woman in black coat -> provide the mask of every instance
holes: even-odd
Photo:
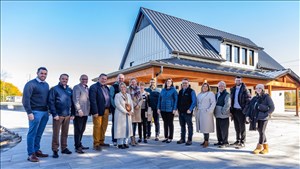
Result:
[[[252,152],[255,154],[265,154],[269,152],[269,150],[265,133],[269,117],[269,116],[274,110],[275,109],[274,104],[269,94],[265,93],[264,85],[259,83],[256,87],[256,96],[252,98],[252,99],[249,104],[246,116],[246,122],[251,124],[250,125],[250,130],[255,130],[257,129],[259,133],[259,144],[258,142],[256,149]]]

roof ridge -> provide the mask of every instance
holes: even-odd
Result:
[[[238,35],[224,31],[211,27],[204,25],[194,22],[184,19],[174,16],[161,12],[150,9],[144,7],[140,7],[142,8],[140,9],[147,10],[159,13],[170,17],[178,19],[184,21],[188,22],[192,24],[199,25],[197,26],[202,26],[207,28],[212,29],[216,31],[217,31],[228,34],[242,38],[246,39],[250,41],[257,46],[255,43],[248,38]],[[203,35],[205,35],[204,33]]]

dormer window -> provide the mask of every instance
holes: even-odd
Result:
[[[254,51],[253,50],[249,50],[249,65],[254,66]]]
[[[247,65],[247,49],[243,48],[242,49],[242,54],[241,58],[242,60],[242,64]]]
[[[226,44],[226,60],[230,62],[232,61],[232,46],[228,44]]]
[[[239,63],[239,59],[240,61],[239,56],[240,56],[239,51],[240,48],[236,46],[234,48],[234,63]]]

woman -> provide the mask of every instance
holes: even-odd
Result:
[[[116,106],[114,120],[114,135],[117,140],[118,144],[118,148],[122,149],[127,148],[129,148],[128,144],[128,140],[132,135],[132,121],[131,117],[133,113],[133,103],[130,95],[126,93],[127,89],[126,83],[122,82],[119,85],[120,92],[115,95],[115,97],[114,101]]]
[[[140,88],[137,84],[137,79],[135,78],[133,78],[130,80],[130,84],[128,92],[131,96],[133,104],[133,108],[134,112],[132,116],[133,135],[131,138],[131,145],[134,146],[137,144],[136,141],[135,137],[136,133],[136,127],[139,126],[139,129],[137,130],[141,130],[140,127],[141,127],[140,124],[142,122],[141,115],[141,106],[143,102],[141,93]]]
[[[196,119],[196,131],[202,133],[204,133],[204,141],[201,145],[205,148],[208,147],[209,143],[209,133],[213,133],[214,131],[214,111],[216,104],[215,96],[213,92],[210,91],[210,88],[209,84],[205,82],[204,84],[203,82],[201,89],[201,93],[198,94],[197,99],[197,110],[195,115]]]
[[[164,133],[165,139],[161,142],[165,142],[168,143],[172,142],[174,131],[174,123],[173,125],[174,113],[175,115],[177,109],[177,105],[178,95],[176,89],[174,88],[172,78],[171,80],[170,78],[166,80],[164,87],[161,92],[159,96],[157,108],[157,112],[162,116],[164,124]]]
[[[268,94],[265,93],[264,86],[263,84],[258,84],[256,87],[256,96],[252,98],[247,109],[246,114],[246,123],[250,123],[250,130],[255,130],[257,129],[259,133],[259,141],[256,148],[253,152],[255,154],[265,154],[269,152],[269,150],[265,133],[266,127],[268,122],[269,116],[274,110],[275,109],[274,104],[271,98]]]
[[[138,141],[139,143],[143,140],[144,143],[147,143],[147,136],[146,138],[147,130],[147,125],[148,121],[147,116],[148,115],[147,110],[148,112],[149,93],[145,91],[145,84],[144,82],[140,82],[140,88],[142,96],[142,100],[143,100],[141,107],[141,113],[142,123],[139,123],[138,130],[139,135],[139,139]]]

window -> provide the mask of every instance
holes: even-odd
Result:
[[[226,47],[226,60],[230,62],[232,61],[232,46],[227,44]]]
[[[239,59],[240,61],[239,56],[240,56],[239,51],[239,47],[236,47],[235,45],[234,50],[234,61],[235,63],[239,63]]]
[[[254,51],[253,50],[249,50],[249,65],[254,66]]]
[[[242,49],[242,64],[248,65],[247,64],[247,49],[243,48]]]

